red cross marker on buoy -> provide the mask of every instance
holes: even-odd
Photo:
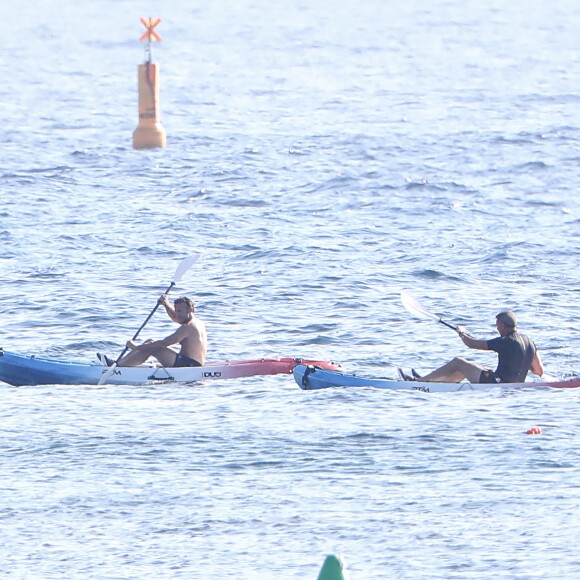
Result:
[[[146,40],[149,42],[155,41],[160,42],[162,39],[156,31],[154,30],[159,23],[161,22],[161,18],[140,18],[140,20],[145,27],[147,31],[143,33],[139,40],[142,41]]]

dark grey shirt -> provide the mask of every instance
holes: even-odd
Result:
[[[536,346],[527,336],[520,334],[515,330],[503,337],[498,337],[487,341],[488,349],[498,353],[498,364],[495,374],[504,383],[515,383],[524,382],[533,359],[536,353]]]

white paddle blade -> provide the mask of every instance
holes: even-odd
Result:
[[[429,318],[437,321],[441,321],[441,318],[437,315],[427,310],[405,291],[401,291],[401,300],[403,305],[409,312],[417,317],[422,318]]]
[[[98,382],[98,386],[103,385],[114,372],[116,366],[117,366],[115,361],[114,365],[110,366],[102,375]]]
[[[175,284],[178,283],[183,276],[193,265],[200,258],[201,254],[197,253],[187,257],[181,261],[176,270],[173,281]]]

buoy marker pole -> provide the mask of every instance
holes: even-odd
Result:
[[[162,148],[166,146],[166,132],[160,121],[159,100],[159,66],[152,62],[151,42],[158,42],[162,40],[158,33],[153,29],[161,22],[161,18],[141,18],[140,20],[147,30],[140,36],[140,41],[145,41],[145,63],[138,66],[139,123],[133,134],[133,149],[141,149]]]

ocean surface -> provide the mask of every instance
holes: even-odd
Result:
[[[405,289],[425,307],[482,339],[495,336],[495,313],[507,307],[517,312],[521,329],[537,343],[548,373],[566,378],[580,373],[580,55],[578,38],[580,3],[570,0],[306,1],[215,0],[211,2],[112,0],[88,3],[51,0],[23,3],[1,0],[0,346],[10,352],[92,362],[99,350],[116,357],[167,288],[181,259],[197,251],[203,255],[174,291],[193,297],[210,336],[209,360],[291,356],[340,361],[349,373],[395,378],[397,366],[427,372],[458,354],[494,366],[494,353],[468,351],[454,333],[433,321],[414,318],[401,306],[400,292]],[[437,578],[579,578],[580,391],[533,390],[446,394],[350,389],[302,392],[289,375],[183,385],[0,387],[0,577],[30,579],[315,579],[327,554],[341,554],[353,580]],[[140,17],[162,17],[152,55],[160,67],[161,120],[167,132],[167,148],[135,152],[131,135],[137,124],[137,67],[145,58]],[[165,337],[175,326],[158,311],[140,337]],[[525,434],[534,425],[542,434]]]

